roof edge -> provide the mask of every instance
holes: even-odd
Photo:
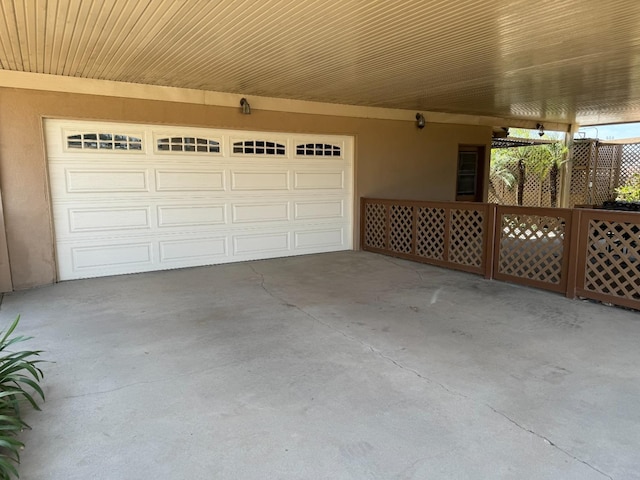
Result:
[[[253,109],[305,114],[406,121],[415,122],[416,111],[410,110],[328,103],[251,95],[143,84],[35,73],[0,70],[0,87],[129,98],[164,101],[239,108],[241,97],[247,97]],[[502,125],[511,127],[534,129],[541,119],[528,120],[475,115],[422,111],[428,123],[436,123],[490,126]],[[570,129],[570,124],[544,121],[546,130],[566,131]]]

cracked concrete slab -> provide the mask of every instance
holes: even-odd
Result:
[[[169,478],[210,479],[423,479],[427,478],[602,479],[640,479],[640,408],[640,348],[640,317],[636,313],[455,272],[363,252],[327,254],[69,282],[6,295],[0,310],[3,323],[22,313],[21,333],[35,336],[30,345],[46,350],[45,387],[47,399],[42,412],[29,412],[26,420],[34,429],[23,434],[22,479],[146,479]]]

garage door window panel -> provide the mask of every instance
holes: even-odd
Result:
[[[172,137],[168,137],[158,138],[156,141],[156,151],[160,153],[167,152],[178,152],[216,154],[221,154],[220,140],[214,139],[189,136],[174,136]]]
[[[117,134],[109,132],[87,132],[79,133],[75,132],[66,135],[66,149],[69,151],[77,150],[90,151],[135,151],[142,152],[143,148],[142,135]]]
[[[342,157],[342,146],[322,143],[306,143],[296,145],[296,156],[301,157]]]
[[[284,144],[266,140],[245,140],[243,141],[237,141],[233,143],[233,153],[243,155],[254,155],[277,156],[286,156],[286,148]]]

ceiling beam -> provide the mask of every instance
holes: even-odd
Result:
[[[0,70],[0,87],[129,98],[164,101],[239,108],[241,97],[247,97],[253,109],[305,114],[406,121],[415,122],[416,111],[409,110],[327,103],[270,97],[257,96],[142,84],[34,73]],[[437,112],[422,111],[427,122],[468,125],[496,126],[535,129],[539,119],[519,119]],[[569,124],[544,121],[546,131],[568,131]]]

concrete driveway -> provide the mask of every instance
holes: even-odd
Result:
[[[22,313],[21,333],[35,336],[28,346],[46,350],[45,385],[47,399],[42,412],[29,412],[21,472],[23,480],[155,479],[640,479],[640,314],[460,273],[363,252],[345,252],[71,282],[5,295],[0,312],[3,325]]]

